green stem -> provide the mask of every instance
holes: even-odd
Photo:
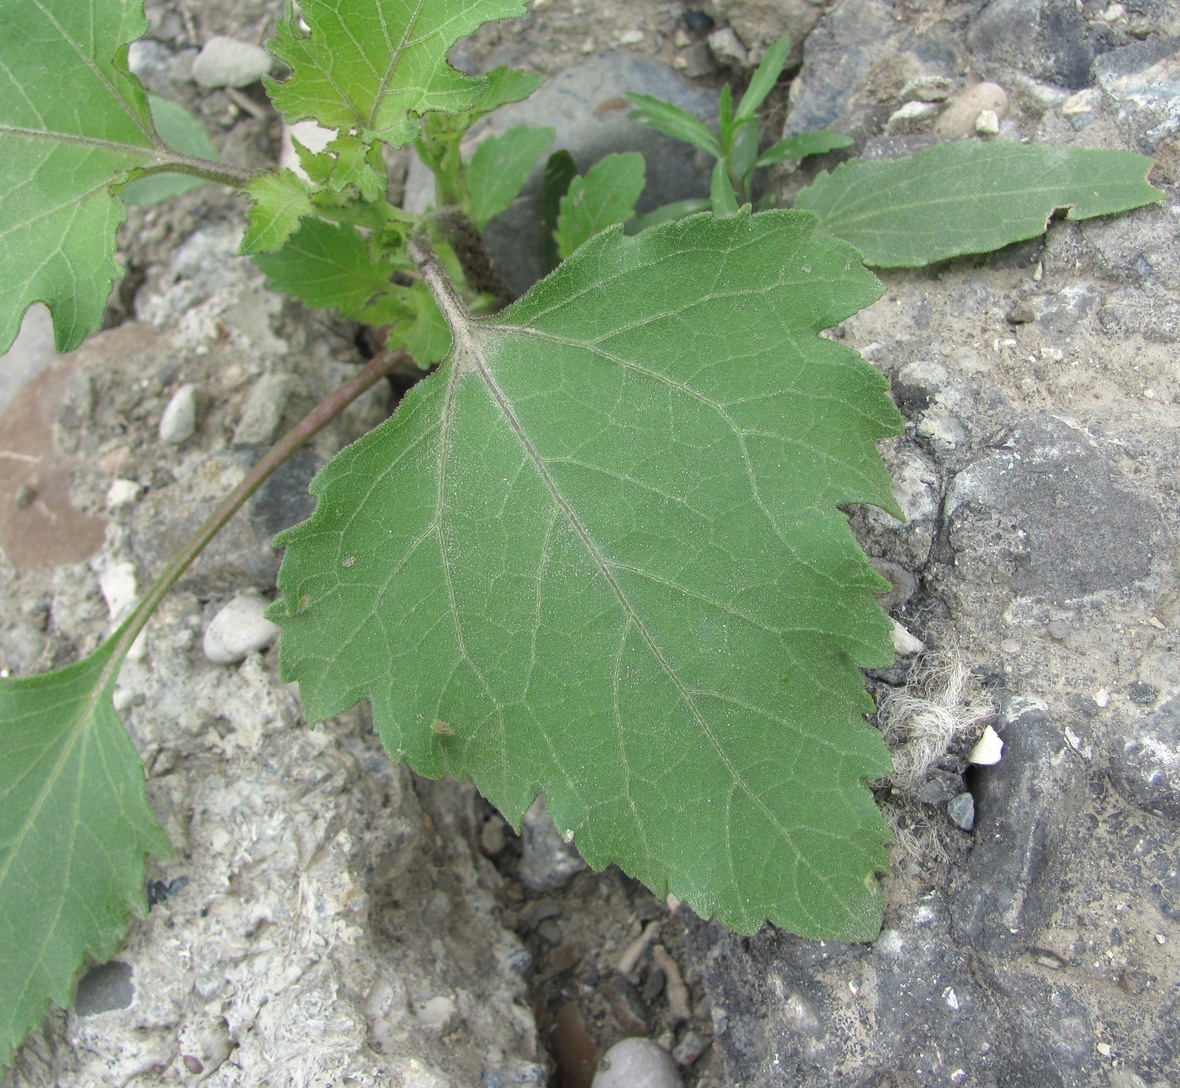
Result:
[[[216,161],[188,155],[163,146],[161,156],[156,162],[141,168],[141,177],[164,173],[178,173],[234,188],[242,188],[257,175],[256,171]]]
[[[112,662],[119,663],[164,596],[196,559],[213,538],[271,475],[301,446],[341,413],[347,406],[404,361],[403,352],[382,352],[372,358],[361,371],[322,401],[284,436],[250,471],[209,516],[180,552],[176,554],[135,607],[122,629]]]

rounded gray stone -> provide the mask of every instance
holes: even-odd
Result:
[[[206,630],[203,641],[203,648],[206,659],[213,664],[226,665],[242,661],[248,654],[264,649],[276,640],[280,632],[279,627],[265,617],[266,601],[254,593],[242,593],[230,600],[213,618]]]
[[[214,36],[207,42],[193,62],[192,77],[195,82],[206,88],[232,87],[236,88],[245,87],[257,82],[271,70],[272,57],[264,48],[224,36]]]
[[[629,1038],[621,1041],[610,1048],[603,1059],[590,1088],[681,1088],[682,1081],[675,1063],[669,1054],[652,1041],[641,1038]]]

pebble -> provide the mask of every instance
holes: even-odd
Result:
[[[571,842],[567,842],[558,832],[549,816],[543,796],[538,798],[523,817],[521,833],[522,851],[519,876],[523,884],[532,891],[543,892],[555,890],[563,886],[578,873],[588,868]]]
[[[237,88],[245,87],[257,82],[271,70],[272,57],[266,50],[256,45],[223,36],[214,36],[207,42],[193,62],[192,79],[201,86],[208,88],[232,87]]]
[[[653,1042],[642,1038],[628,1038],[617,1043],[609,1049],[591,1083],[591,1088],[681,1088],[682,1081],[675,1063],[669,1054]]]
[[[235,596],[216,614],[206,629],[203,641],[203,648],[206,659],[213,664],[224,665],[235,664],[245,659],[250,653],[261,650],[273,643],[280,633],[280,628],[265,617],[266,601],[257,594],[247,592]]]
[[[950,819],[958,826],[964,830],[971,830],[974,824],[975,816],[974,796],[969,792],[965,791],[951,799],[947,806],[947,813]]]
[[[106,566],[99,575],[99,586],[108,607],[109,614],[113,623],[118,624],[129,614],[137,599],[137,574],[135,565],[130,562],[117,562]]]
[[[724,67],[743,69],[748,66],[748,52],[731,27],[724,27],[713,31],[708,36],[708,43],[714,57]]]
[[[895,651],[900,657],[913,656],[921,652],[926,648],[924,642],[915,636],[894,619],[892,633],[892,639]]]
[[[105,498],[107,509],[114,510],[132,505],[139,497],[143,489],[139,483],[133,480],[121,478],[115,478],[109,487]]]
[[[268,374],[261,377],[252,387],[244,405],[241,417],[235,429],[233,440],[234,444],[253,444],[270,445],[277,438],[285,409],[292,393],[294,382],[286,375]]]
[[[197,414],[197,386],[189,383],[181,386],[173,395],[163,413],[159,423],[158,434],[161,441],[175,445],[180,445],[186,441],[195,433]]]
[[[990,82],[981,82],[966,89],[953,99],[935,123],[935,132],[945,139],[956,139],[976,133],[976,124],[982,112],[989,111],[994,114],[998,122],[1007,116],[1009,108],[1009,99],[1006,91],[997,84]]]
[[[987,725],[968,756],[968,762],[977,765],[993,765],[999,763],[1002,755],[1003,741],[991,725]]]

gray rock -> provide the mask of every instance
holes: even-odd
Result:
[[[74,1007],[77,1017],[88,1017],[130,1007],[135,995],[132,965],[118,960],[113,960],[88,970],[79,981]]]
[[[1141,718],[1122,721],[1107,740],[1108,767],[1112,780],[1119,792],[1141,808],[1180,821],[1180,695],[1168,700],[1154,712]]]
[[[1005,746],[1003,759],[993,766],[977,769],[975,792],[976,843],[968,861],[967,880],[952,906],[957,929],[974,946],[1006,958],[1018,955],[1036,942],[1059,906],[1062,882],[1070,875],[1071,861],[1085,832],[1081,817],[1086,793],[1086,764],[1069,746],[1062,728],[1039,704],[1014,704],[1001,731]]]
[[[1110,98],[1125,129],[1144,153],[1153,154],[1164,141],[1174,139],[1180,130],[1180,38],[1131,43],[1097,58],[1093,66],[1098,83]]]
[[[1001,447],[956,476],[948,489],[945,510],[953,549],[966,577],[1008,585],[1015,595],[1063,603],[1100,591],[1123,588],[1147,577],[1165,545],[1161,514],[1151,500],[1138,494],[1087,434],[1049,415],[1037,414],[1022,420]]]
[[[947,816],[959,827],[964,830],[972,830],[975,820],[975,811],[974,796],[969,792],[965,791],[956,795],[947,805]]]
[[[1046,80],[1074,90],[1087,86],[1092,80],[1092,67],[1096,56],[1114,45],[1114,36],[1109,26],[1098,20],[1089,20],[1074,0],[995,0],[986,6],[969,28],[966,39],[969,47],[977,59],[988,65],[998,65],[1018,70],[1037,79]]]
[[[256,593],[243,593],[234,597],[217,612],[206,629],[202,644],[206,659],[213,664],[226,665],[238,663],[251,653],[267,648],[279,638],[280,628],[265,617],[267,602]]]
[[[791,99],[784,135],[831,127],[861,142],[881,132],[893,110],[902,104],[905,90],[918,79],[955,79],[967,64],[965,55],[950,26],[932,21],[917,32],[896,17],[893,5],[885,0],[842,0],[821,19],[805,42],[802,70],[792,86]]]
[[[721,27],[708,34],[708,44],[714,58],[723,67],[741,70],[747,67],[749,63],[748,52],[732,27]]]
[[[288,375],[276,374],[266,374],[254,383],[248,395],[239,421],[235,429],[233,439],[234,445],[251,444],[272,444],[278,435],[286,406],[293,392],[294,382]]]
[[[158,434],[161,441],[175,445],[181,445],[195,434],[198,404],[196,384],[186,383],[176,390],[166,406],[159,423]]]
[[[591,1088],[681,1088],[682,1081],[675,1063],[669,1054],[651,1040],[640,1038],[629,1038],[616,1043],[607,1051],[593,1080]]]
[[[257,82],[270,71],[273,61],[272,56],[260,46],[219,35],[211,38],[203,47],[192,64],[192,79],[201,86],[208,88],[232,87],[236,88],[245,87]]]
[[[824,3],[816,3],[811,0],[712,0],[712,9],[716,14],[719,23],[732,27],[746,47],[753,52],[753,62],[757,63],[768,46],[784,34],[790,35],[792,46],[787,62],[788,67],[797,66],[801,61],[804,43],[823,13]]]
[[[522,883],[533,891],[542,892],[553,891],[563,886],[578,873],[586,870],[587,866],[572,843],[565,841],[550,818],[543,795],[537,799],[524,816],[521,829],[522,851],[519,873]]]

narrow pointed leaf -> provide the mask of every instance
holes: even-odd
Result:
[[[131,912],[144,913],[145,854],[169,855],[171,845],[147,804],[143,765],[114,709],[112,697],[122,652],[115,635],[96,652],[73,666],[38,677],[0,680],[0,904],[0,993],[0,1069],[9,1061],[13,1050],[44,1017],[51,1002],[68,1005],[76,972],[86,959],[108,960],[126,932]]]
[[[608,227],[626,222],[634,216],[636,204],[645,186],[645,163],[642,154],[635,152],[609,154],[593,166],[584,177],[575,177],[561,203],[556,235],[559,255],[564,260],[587,240]]]
[[[681,108],[652,96],[630,93],[626,96],[637,108],[627,115],[632,122],[654,129],[669,136],[689,143],[716,157],[721,157],[721,148],[716,135],[701,121]]]
[[[846,162],[800,193],[796,206],[817,212],[823,229],[852,243],[863,253],[867,264],[879,267],[913,267],[969,253],[987,252],[1043,233],[1054,211],[1065,210],[1069,219],[1081,219],[1117,213],[1160,200],[1163,194],[1145,181],[1153,161],[1132,152],[965,140],[937,145],[904,159]]]
[[[524,186],[534,168],[551,145],[556,131],[552,128],[521,125],[512,128],[500,135],[488,137],[480,142],[466,167],[468,189],[471,195],[471,218],[481,228],[508,208]]]
[[[524,0],[362,0],[304,0],[299,9],[307,31],[293,12],[279,24],[271,50],[292,72],[286,82],[265,81],[269,95],[288,121],[310,118],[325,126],[369,140],[380,139],[396,147],[411,143],[419,132],[418,116],[428,111],[461,112],[473,106],[487,87],[487,81],[468,77],[447,63],[447,55],[456,42],[488,22],[524,15]]]
[[[784,35],[772,44],[763,60],[759,65],[748,87],[739,104],[734,119],[740,122],[754,118],[758,109],[773,89],[781,74],[790,50],[791,40],[789,35]]]
[[[874,440],[899,428],[884,379],[848,349],[817,334],[878,297],[880,288],[850,246],[814,233],[814,217],[792,211],[718,218],[703,215],[628,238],[616,227],[591,240],[524,298],[492,319],[472,320],[444,287],[437,289],[455,341],[444,367],[411,390],[392,419],[338,455],[311,485],[319,500],[314,518],[282,535],[281,598],[270,611],[283,628],[281,671],[299,684],[308,716],[320,720],[367,698],[388,751],[427,775],[468,775],[516,826],[539,790],[558,825],[596,868],[615,861],[661,895],[671,889],[700,913],[750,933],[767,917],[803,935],[862,939],[876,934],[882,911],[873,871],[885,866],[886,827],[864,782],[890,766],[880,735],[862,717],[871,706],[856,665],[892,661],[889,622],[872,595],[884,586],[857,546],[840,507],[859,501],[894,507]]]
[[[123,273],[114,256],[116,231],[127,215],[122,204],[111,194],[111,185],[125,179],[131,170],[160,162],[164,148],[153,134],[146,92],[126,68],[126,46],[148,30],[141,3],[118,0],[79,0],[52,6],[27,0],[0,0],[0,237],[0,354],[9,349],[25,310],[34,300],[44,302],[52,313],[57,351],[70,351],[100,326],[112,285]]]
[[[817,130],[789,136],[773,144],[760,155],[754,165],[758,168],[801,159],[813,155],[822,154],[849,146],[853,143],[852,139],[844,134],[828,130]]]

